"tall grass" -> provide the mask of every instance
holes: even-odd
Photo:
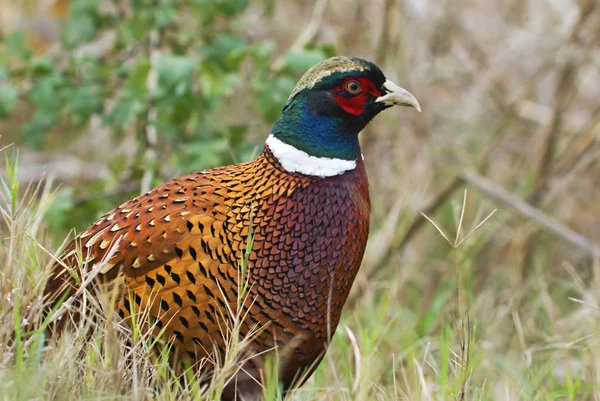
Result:
[[[432,256],[421,264],[401,265],[392,260],[382,276],[370,283],[346,309],[326,357],[308,383],[289,396],[295,400],[600,400],[600,347],[597,334],[599,326],[600,263],[592,264],[592,279],[584,279],[572,265],[564,264],[565,276],[554,278],[538,267],[529,276],[516,280],[504,271],[495,271],[484,286],[477,271],[483,264],[473,257],[481,243],[494,235],[498,222],[481,212],[482,207],[467,202],[466,196],[457,204],[452,219],[458,228],[454,237],[447,234],[443,223],[430,218],[432,225],[427,228],[439,233],[439,244],[431,244]],[[47,338],[44,329],[48,322],[41,314],[43,284],[56,257],[48,246],[49,239],[43,230],[42,217],[51,195],[47,186],[20,189],[15,173],[18,164],[7,162],[8,179],[2,181],[1,210],[2,218],[0,330],[0,399],[11,400],[131,399],[198,400],[218,399],[229,379],[248,356],[242,351],[251,337],[239,336],[240,308],[230,312],[234,317],[231,326],[224,328],[228,333],[227,356],[221,361],[209,361],[218,367],[210,380],[189,371],[177,372],[169,366],[168,349],[160,335],[151,337],[140,329],[143,313],[129,326],[121,326],[106,301],[111,294],[85,293],[84,315],[96,318],[82,320],[75,328],[56,338]],[[276,363],[266,369],[265,399],[280,399],[281,395],[276,378]],[[465,214],[479,216],[465,237],[461,233],[466,228]],[[439,252],[444,243],[451,249],[449,253]],[[242,285],[241,297],[247,295],[247,286]],[[476,207],[477,211],[468,214],[467,207]]]

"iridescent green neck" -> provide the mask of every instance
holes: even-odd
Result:
[[[320,113],[318,99],[312,93],[302,92],[297,95],[284,109],[282,114],[275,124],[271,133],[281,141],[307,153],[312,156],[349,160],[356,160],[361,154],[358,138],[360,127],[355,127],[345,124],[341,117],[332,116],[331,113]]]

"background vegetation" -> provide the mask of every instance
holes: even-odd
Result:
[[[37,336],[27,336],[8,347],[10,333],[26,325],[27,305],[35,304],[54,252],[72,229],[82,230],[108,209],[178,174],[249,159],[257,153],[298,77],[317,60],[336,54],[352,54],[375,61],[390,79],[413,92],[423,107],[422,115],[409,110],[389,110],[366,129],[361,138],[371,186],[374,222],[368,251],[327,359],[293,399],[370,400],[377,399],[600,400],[600,260],[597,245],[600,232],[600,7],[598,0],[462,0],[284,1],[208,0],[0,0],[0,147],[10,161],[3,173],[0,291],[0,399],[145,399],[158,390],[167,400],[172,383],[162,369],[144,365],[139,373],[95,345],[108,340],[100,334],[96,343],[85,344],[75,335],[45,349]],[[187,398],[208,397],[197,384],[184,390]],[[423,211],[451,239],[447,241],[417,211]],[[499,210],[461,244],[455,245],[494,210]]]

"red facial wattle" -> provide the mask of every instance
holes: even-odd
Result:
[[[348,77],[339,85],[333,89],[336,101],[341,108],[348,113],[355,116],[361,115],[364,111],[365,104],[368,98],[373,97],[378,97],[382,95],[381,91],[376,86],[371,80],[363,77]],[[359,82],[362,88],[357,94],[353,94],[349,93],[346,87],[349,81],[355,81]]]

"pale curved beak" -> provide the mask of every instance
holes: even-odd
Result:
[[[387,79],[383,85],[383,89],[387,92],[382,96],[378,97],[374,102],[381,102],[387,105],[411,106],[415,108],[421,113],[421,108],[417,100],[411,93]]]

